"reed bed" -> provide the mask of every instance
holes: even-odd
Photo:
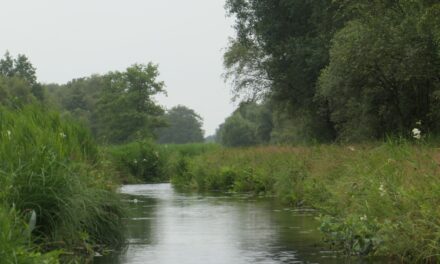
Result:
[[[123,212],[118,195],[114,192],[115,186],[108,173],[104,170],[106,167],[89,132],[72,120],[64,120],[56,113],[35,105],[29,105],[19,109],[0,108],[0,222],[3,226],[0,230],[0,237],[18,237],[14,239],[0,239],[1,259],[6,259],[6,263],[34,263],[32,260],[40,256],[46,260],[37,259],[36,263],[56,263],[62,254],[90,255],[99,248],[119,245],[123,241],[121,220]],[[28,232],[30,236],[17,236],[12,234]],[[7,252],[2,249],[12,248]],[[17,254],[24,257],[18,259]]]

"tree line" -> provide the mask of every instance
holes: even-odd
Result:
[[[382,0],[364,1],[332,0],[314,1],[302,0],[294,1],[272,0],[226,0],[226,9],[230,15],[236,17],[234,26],[236,33],[224,55],[225,76],[233,85],[234,99],[243,102],[218,130],[217,139],[228,145],[246,145],[271,142],[290,142],[294,143],[315,141],[319,142],[376,140],[389,136],[411,136],[411,129],[418,128],[425,134],[439,134],[440,128],[440,3],[436,0]],[[240,142],[232,143],[232,138]]]
[[[19,109],[28,104],[39,104],[49,108],[58,109],[65,118],[72,118],[80,121],[90,129],[97,140],[105,144],[117,144],[140,140],[151,139],[163,143],[187,143],[204,141],[203,120],[195,111],[185,106],[180,105],[167,110],[155,101],[154,96],[161,93],[165,93],[165,83],[159,80],[159,71],[158,66],[152,63],[144,64],[133,64],[124,71],[111,71],[105,74],[74,79],[65,84],[42,84],[37,82],[36,69],[25,55],[20,54],[15,58],[7,51],[0,61],[0,104],[16,109]]]

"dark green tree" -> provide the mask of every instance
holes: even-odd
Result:
[[[0,59],[0,75],[7,77],[11,77],[14,76],[15,72],[14,64],[14,60],[10,54],[9,51],[7,51],[2,59]]]
[[[35,85],[37,82],[36,74],[36,70],[29,60],[25,55],[19,54],[17,58],[13,59],[9,52],[6,52],[4,56],[0,61],[0,75],[7,77],[18,77],[23,79],[27,81],[31,85]]]
[[[435,26],[426,25],[426,17],[439,8],[439,4],[434,5],[428,1],[367,1],[360,1],[349,6],[356,17],[335,35],[332,43],[330,65],[320,74],[319,93],[328,103],[331,117],[340,138],[346,140],[360,140],[380,138],[392,134],[409,135],[412,128],[421,120],[424,131],[438,131],[440,114],[440,103],[438,95],[440,91],[440,60],[436,46]]]
[[[201,117],[193,110],[185,106],[179,105],[172,108],[166,112],[165,116],[165,120],[168,126],[159,130],[158,135],[158,141],[161,143],[170,143],[181,144],[199,142],[204,142],[204,133],[202,129],[203,121]]]
[[[41,84],[37,83],[36,70],[29,60],[25,55],[19,54],[15,59],[11,56],[9,52],[7,51],[2,59],[0,59],[0,75],[6,78],[16,78],[21,79],[28,83],[30,90],[34,97],[41,101],[45,100],[45,93],[43,88]]]
[[[258,104],[254,102],[242,102],[232,115],[226,119],[224,123],[218,129],[216,137],[217,141],[224,145],[233,147],[242,146],[246,146],[269,143],[273,127],[272,114],[270,110],[270,106],[267,104]]]
[[[218,138],[221,143],[226,146],[233,147],[249,146],[257,144],[256,129],[253,123],[245,119],[238,113],[231,116],[226,119],[224,124],[221,125],[218,131]]]
[[[154,101],[153,96],[164,92],[164,83],[157,80],[159,73],[157,65],[150,63],[147,65],[139,64],[135,64],[127,68],[126,72],[111,72],[105,76],[106,83],[104,86],[97,104],[97,134],[100,139],[107,142],[117,143],[131,140],[148,138],[153,136],[153,131],[157,128],[163,126],[162,116],[165,111]]]
[[[363,0],[359,1],[341,0],[310,1],[306,0],[291,1],[275,0],[227,0],[226,8],[230,14],[236,17],[235,29],[237,33],[224,57],[227,78],[232,80],[235,96],[268,101],[272,106],[272,113],[276,116],[272,133],[272,141],[289,141],[293,142],[314,141],[375,139],[394,134],[409,135],[409,129],[421,121],[425,132],[439,132],[439,83],[440,9],[438,1],[426,0]]]
[[[308,118],[307,122],[298,124],[298,128],[308,132],[301,133],[310,138],[316,138],[326,141],[335,138],[333,126],[326,111],[326,102],[315,100],[317,78],[328,62],[328,49],[333,33],[342,25],[343,17],[338,16],[337,12],[339,5],[332,0],[318,1],[299,0],[295,1],[271,0],[228,0],[226,6],[228,12],[236,17],[235,27],[237,35],[231,44],[225,55],[226,77],[232,78],[234,86],[234,92],[240,95],[248,95],[252,98],[258,98],[255,94],[262,95],[273,102],[273,111],[287,112],[289,118],[297,120],[305,114]]]

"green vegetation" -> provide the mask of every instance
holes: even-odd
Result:
[[[162,154],[158,145],[150,141],[139,141],[121,145],[114,145],[105,148],[104,152],[106,152],[108,156],[108,160],[111,161],[113,167],[114,167],[123,183],[138,183],[145,182],[150,183],[165,182],[170,179],[166,173],[166,157]]]
[[[216,136],[217,141],[226,146],[232,147],[247,146],[266,143],[270,140],[273,127],[273,120],[271,112],[268,106],[250,102],[245,103],[243,102],[233,114],[225,120],[225,122],[221,125],[217,131]]]
[[[114,145],[103,148],[103,151],[107,157],[106,159],[117,173],[117,175],[123,183],[152,183],[169,182],[171,178],[176,172],[180,170],[180,166],[184,166],[188,161],[188,159],[214,150],[220,147],[216,144],[202,144],[204,143],[159,145],[146,139],[145,141],[139,141],[121,145]]]
[[[227,79],[232,81],[235,98],[253,102],[258,101],[270,106],[273,122],[269,138],[265,138],[265,142],[280,143],[298,143],[346,141],[357,142],[372,140],[382,140],[388,136],[399,136],[408,137],[416,122],[422,121],[422,132],[434,134],[440,133],[438,124],[440,81],[439,77],[440,61],[439,21],[440,5],[437,1],[424,0],[370,1],[355,1],[337,0],[313,1],[226,0],[226,8],[230,15],[235,17],[236,37],[232,40],[224,57]],[[234,114],[224,125],[229,130],[244,131],[243,145],[260,144],[259,140],[250,140],[255,124]]]
[[[3,263],[25,263],[29,264],[52,263],[58,263],[59,251],[54,251],[44,254],[36,252],[35,248],[30,246],[30,237],[29,239],[30,228],[14,208],[8,209],[5,205],[0,205],[0,258]]]
[[[58,114],[33,105],[27,105],[20,109],[13,110],[0,106],[0,213],[0,221],[5,228],[0,229],[2,240],[5,245],[4,259],[14,258],[14,252],[24,258],[21,262],[13,259],[9,263],[29,263],[38,257],[40,253],[33,253],[34,248],[44,252],[62,248],[65,254],[73,251],[77,254],[91,255],[94,250],[106,246],[116,246],[123,242],[121,220],[123,213],[118,196],[113,192],[114,184],[101,162],[97,147],[87,130],[73,122],[62,120]],[[29,233],[27,237],[23,235],[12,238],[10,235],[20,233],[24,234]],[[50,254],[46,259],[55,259],[56,254]],[[36,263],[41,259],[47,255],[42,255]]]
[[[104,77],[107,83],[104,87],[97,104],[98,128],[97,136],[102,142],[115,143],[127,142],[133,140],[140,139],[144,139],[152,136],[152,131],[157,127],[163,126],[160,117],[163,113],[163,109],[155,103],[152,97],[157,94],[163,92],[164,83],[156,80],[159,74],[157,66],[150,63],[147,65],[135,64],[130,67],[124,72],[111,72]]]
[[[190,161],[194,158],[207,153],[217,150],[221,148],[218,144],[210,143],[193,143],[191,144],[181,144],[161,145],[161,154],[166,160],[166,168],[165,172],[168,181],[173,180],[171,181],[176,181],[175,175],[180,175],[185,172]],[[176,187],[179,187],[179,184],[175,184]],[[184,181],[180,186],[185,184]]]
[[[189,143],[204,142],[204,133],[202,129],[203,121],[201,117],[193,110],[181,105],[174,107],[167,111],[164,117],[167,124],[167,127],[158,130],[158,142],[164,144],[184,144]]]
[[[128,143],[132,141],[154,138],[156,129],[164,126],[164,109],[155,102],[154,96],[161,93],[165,93],[163,82],[158,80],[159,74],[158,66],[151,63],[145,64],[133,64],[122,72],[116,71],[107,73],[103,75],[94,75],[73,80],[64,85],[50,84],[44,86],[48,100],[54,108],[59,109],[63,115],[73,117],[91,130],[94,137],[102,144],[117,144]]]
[[[235,19],[236,34],[224,55],[225,76],[233,85],[234,99],[241,101],[238,108],[218,129],[214,139],[226,147],[267,146],[232,149],[213,144],[195,144],[203,141],[202,118],[193,110],[180,105],[166,111],[155,101],[154,96],[165,92],[157,64],[134,64],[125,70],[76,79],[64,85],[38,83],[33,66],[23,54],[14,58],[7,52],[0,62],[0,259],[10,263],[56,263],[64,255],[89,255],[103,247],[116,246],[123,240],[121,227],[122,209],[114,189],[119,179],[126,183],[171,181],[178,188],[202,191],[214,190],[274,195],[291,206],[312,207],[320,212],[321,229],[331,245],[351,255],[376,255],[397,257],[409,261],[440,262],[440,202],[439,153],[430,139],[440,135],[440,3],[431,0],[361,1],[336,0],[310,1],[226,0],[226,9]],[[356,142],[353,146],[331,145],[336,142]],[[280,144],[308,145],[312,147],[289,147]],[[381,142],[386,138],[400,138],[386,143],[364,143]],[[94,140],[104,145],[98,147]]]
[[[192,159],[183,170],[172,179],[175,184],[186,188],[275,194],[279,199],[296,206],[310,206],[320,210],[322,229],[330,243],[350,254],[395,256],[410,261],[438,262],[440,255],[438,209],[439,170],[438,151],[430,139],[439,136],[440,47],[439,2],[426,0],[368,1],[308,1],[226,0],[226,10],[234,17],[236,34],[224,56],[225,76],[233,85],[234,99],[243,101],[239,107],[220,127],[216,135],[217,141],[226,146],[243,146],[273,144],[294,144],[314,147],[273,147],[242,149],[223,149]],[[315,143],[331,144],[335,142],[357,142],[355,146],[319,145]],[[406,139],[382,144],[364,144],[397,137]],[[404,140],[415,140],[420,141],[413,145]]]
[[[217,149],[193,158],[172,178],[172,182],[180,188],[195,189],[200,191],[215,190],[274,195],[284,202],[295,206],[316,208],[320,214],[321,230],[326,234],[326,238],[336,249],[342,249],[348,254],[393,256],[410,261],[437,261],[440,250],[439,240],[440,222],[439,207],[440,203],[439,154],[437,149],[421,144],[413,144],[403,141],[380,144],[345,146],[325,145],[313,147],[264,147],[241,149]]]

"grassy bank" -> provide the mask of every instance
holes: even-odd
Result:
[[[99,248],[116,246],[123,241],[122,236],[121,219],[123,212],[119,199],[114,190],[115,186],[94,142],[88,132],[74,122],[62,120],[57,113],[45,110],[40,107],[31,105],[17,111],[0,107],[0,259],[6,263],[56,263],[61,257],[69,255],[90,255]]]
[[[187,160],[194,157],[214,150],[220,147],[215,144],[205,144],[201,143],[187,144],[167,144],[160,145],[148,140],[144,140],[120,145],[107,146],[102,148],[102,152],[106,154],[106,159],[117,173],[120,180],[124,183],[150,183],[169,182],[171,177],[175,171],[179,170],[179,166]]]
[[[177,187],[202,191],[209,190],[262,193],[273,195],[291,205],[317,208],[320,213],[321,228],[327,240],[333,247],[344,250],[348,254],[391,256],[409,261],[434,262],[440,260],[440,150],[421,144],[401,141],[382,144],[347,146],[326,145],[307,148],[279,147],[262,147],[243,149],[218,149],[184,161],[172,179],[173,184]]]

